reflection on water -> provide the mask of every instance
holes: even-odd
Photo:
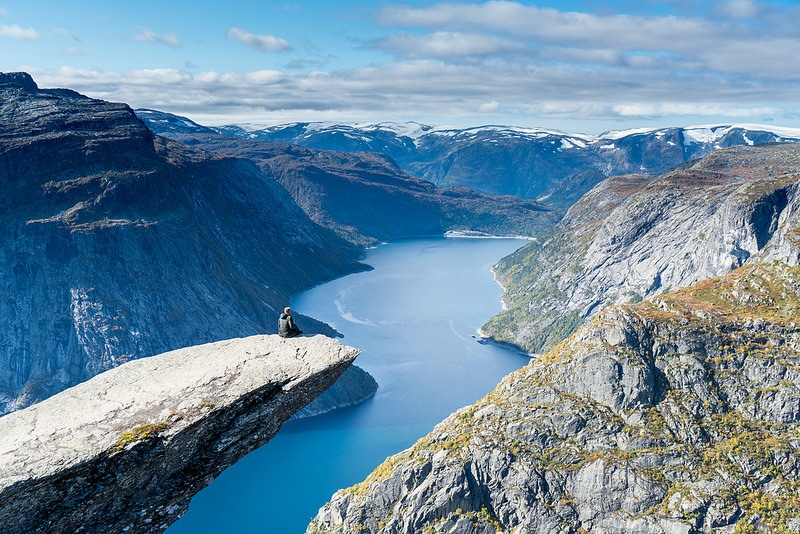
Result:
[[[233,466],[193,499],[188,514],[167,530],[168,534],[227,533],[301,533],[319,509],[336,490],[357,483],[388,456],[409,447],[454,410],[472,403],[491,390],[505,375],[527,363],[528,359],[517,352],[477,341],[476,330],[501,308],[501,288],[494,282],[489,268],[501,258],[525,244],[524,240],[439,238],[398,242],[372,249],[365,260],[374,270],[343,277],[296,296],[290,305],[296,312],[324,321],[345,335],[341,342],[363,350],[356,363],[375,377],[380,387],[374,398],[362,405],[312,418],[287,423],[274,439]]]

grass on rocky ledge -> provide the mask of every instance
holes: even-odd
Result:
[[[743,266],[722,277],[707,279],[687,288],[653,299],[655,305],[667,303],[675,310],[701,317],[704,312],[710,315],[715,323],[728,322],[741,322],[745,320],[760,320],[775,323],[788,323],[787,326],[796,328],[800,320],[800,267],[792,267],[785,263],[776,261],[766,264],[756,264]]]
[[[110,454],[121,451],[130,444],[145,440],[162,432],[168,428],[168,423],[164,422],[154,423],[140,425],[127,432],[123,433],[109,450]]]

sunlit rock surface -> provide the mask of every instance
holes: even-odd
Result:
[[[637,301],[696,283],[704,279],[725,274],[738,267],[770,258],[779,258],[793,266],[800,263],[800,242],[796,236],[800,220],[800,143],[728,148],[656,177],[639,175],[608,178],[577,202],[552,232],[503,259],[495,269],[505,289],[506,310],[483,327],[484,333],[500,341],[516,344],[532,352],[546,351],[609,305]]]
[[[359,351],[324,336],[283,339],[275,334],[235,339],[187,348],[129,362],[32,406],[0,418],[0,534],[45,533],[154,533],[163,531],[186,511],[191,497],[241,457],[270,440],[284,422],[328,388],[352,363]]]

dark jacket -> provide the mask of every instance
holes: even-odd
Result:
[[[292,315],[285,313],[281,313],[278,323],[278,334],[282,337],[290,337],[297,336],[303,332],[298,328],[293,319]]]

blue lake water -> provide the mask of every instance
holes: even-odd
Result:
[[[527,242],[517,239],[432,238],[397,242],[371,250],[364,261],[375,270],[346,276],[297,295],[290,304],[295,312],[327,322],[345,336],[340,341],[363,350],[355,362],[378,380],[379,388],[374,398],[358,406],[307,419],[287,422],[275,438],[231,467],[194,498],[186,515],[167,530],[167,534],[244,533],[302,534],[309,522],[335,491],[361,481],[388,456],[406,449],[452,412],[477,400],[494,388],[502,377],[530,361],[525,355],[495,345],[479,343],[476,330],[501,309],[501,288],[493,279],[490,266]]]

